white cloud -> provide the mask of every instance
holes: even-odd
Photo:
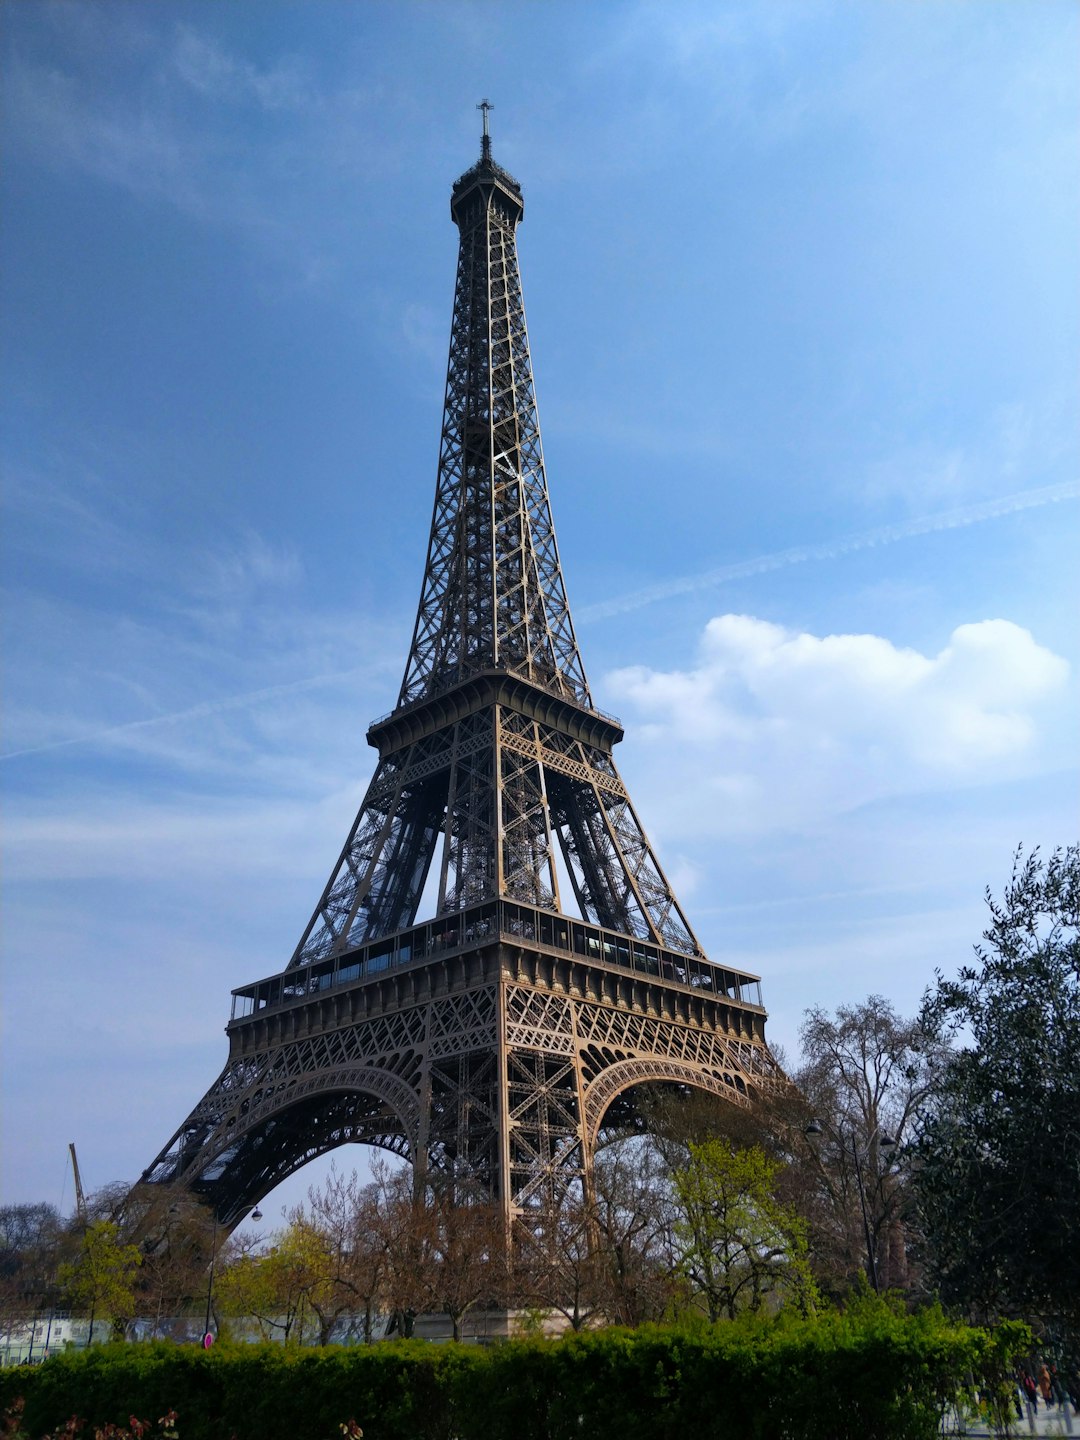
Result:
[[[1051,763],[1039,722],[1043,708],[1066,686],[1068,663],[1035,641],[1029,631],[1002,618],[958,626],[937,655],[926,655],[872,634],[813,636],[748,616],[728,614],[710,620],[702,637],[697,665],[687,670],[622,669],[607,678],[605,691],[636,712],[631,730],[661,762],[662,777],[647,760],[645,785],[658,789],[648,808],[668,817],[666,828],[686,834],[734,834],[804,826],[881,798],[924,790],[994,782]]]
[[[301,557],[289,545],[271,542],[256,531],[250,529],[217,543],[196,560],[190,586],[199,599],[214,607],[218,614],[221,608],[253,605],[257,598],[296,587],[305,574]]]

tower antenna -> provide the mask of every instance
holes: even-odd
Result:
[[[623,727],[594,706],[572,622],[548,494],[516,242],[525,202],[518,182],[490,159],[489,100],[484,99],[483,155],[452,185],[449,214],[459,233],[445,398],[431,529],[413,636],[396,707],[366,732],[379,757],[356,819],[292,957],[280,972],[234,991],[226,1067],[148,1168],[143,1182],[207,1200],[217,1223],[229,1231],[299,1165],[348,1141],[379,1145],[411,1163],[417,1182],[461,1205],[481,1201],[542,1234],[569,1197],[591,1193],[594,1154],[613,1126],[649,1117],[627,1093],[642,1085],[691,1087],[745,1106],[788,1083],[766,1047],[758,977],[705,956],[645,834],[613,758]]]
[[[482,147],[482,160],[491,161],[491,144],[488,118],[489,112],[495,107],[486,98],[475,107],[483,112]]]

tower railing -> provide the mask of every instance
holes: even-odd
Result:
[[[424,692],[415,699],[400,704],[370,722],[369,729],[374,730],[389,720],[416,710],[421,710],[425,704],[459,687],[463,682],[463,676],[455,674],[444,677],[430,677]],[[619,728],[624,729],[621,719],[613,714],[605,711],[591,702],[586,703],[575,697],[568,697],[565,689],[538,677],[523,674],[511,666],[495,667],[515,679],[520,679],[560,701],[567,701]],[[493,667],[478,669],[477,673],[489,673]]]
[[[762,1008],[760,978],[713,962],[702,956],[691,956],[566,915],[507,900],[491,900],[233,990],[231,1025],[335,990],[381,978],[387,971],[443,959],[487,942],[521,943],[553,954],[655,979],[743,1006]]]

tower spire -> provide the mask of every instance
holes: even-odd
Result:
[[[551,516],[516,248],[516,228],[524,213],[521,187],[501,166],[481,160],[454,183],[450,209],[460,240],[434,510],[416,623],[396,710],[368,730],[381,760],[349,840],[290,964],[297,968],[414,924],[432,863],[438,878],[437,914],[447,916],[500,897],[561,912],[559,851],[580,912],[597,923],[691,956],[702,952],[638,821],[611,757],[623,728],[594,707],[577,645]]]
[[[482,162],[491,162],[491,144],[488,119],[489,113],[494,107],[486,97],[475,107],[483,112],[482,128],[481,155]]]
[[[411,1161],[418,1181],[498,1202],[507,1217],[549,1217],[572,1186],[588,1185],[592,1156],[606,1126],[634,1117],[629,1092],[643,1083],[693,1086],[747,1105],[754,1090],[784,1083],[767,1049],[758,978],[706,959],[660,867],[612,758],[623,727],[594,706],[577,647],[551,517],[516,248],[524,201],[517,180],[490,158],[489,101],[483,100],[483,155],[453,186],[450,211],[460,236],[433,516],[415,628],[396,708],[367,731],[379,762],[344,848],[288,966],[234,992],[229,1059],[222,1074],[143,1176],[146,1183],[183,1186],[210,1200],[221,1223],[234,1224],[292,1170],[347,1140],[382,1146]]]

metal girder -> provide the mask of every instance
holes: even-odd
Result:
[[[489,164],[480,202],[463,208],[459,218],[461,233],[436,491],[428,553],[413,640],[399,699],[401,706],[445,688],[480,670],[501,667],[589,704],[591,700],[572,625],[550,512],[514,231],[521,213],[520,192],[500,168]]]
[[[585,1184],[605,1114],[637,1084],[693,1085],[745,1105],[754,1091],[786,1083],[765,1046],[760,1005],[679,982],[672,952],[707,963],[644,832],[611,756],[622,727],[593,707],[570,615],[549,504],[515,239],[524,204],[516,181],[492,161],[486,131],[482,160],[455,183],[451,211],[461,235],[434,506],[417,618],[397,707],[368,731],[380,759],[347,841],[286,971],[309,966],[302,988],[280,986],[280,1009],[272,1021],[247,1011],[230,1025],[231,1055],[224,1071],[144,1175],[144,1182],[188,1187],[208,1197],[223,1223],[233,1223],[293,1168],[349,1139],[385,1146],[463,1197],[497,1197],[508,1216],[547,1211],[572,1187]],[[413,926],[429,874],[438,875],[436,916],[451,919],[441,939],[458,944],[452,961],[419,956],[401,962],[401,983],[381,989],[375,965],[383,939]],[[604,933],[562,960],[537,942],[547,914],[572,927],[559,888],[558,850],[583,918]],[[539,919],[495,935],[486,921],[473,935],[451,921],[455,913],[496,900],[534,907]],[[612,977],[603,950],[630,955],[636,944],[654,950],[652,971]],[[367,945],[364,974],[346,957]],[[338,988],[319,993],[329,973]]]

